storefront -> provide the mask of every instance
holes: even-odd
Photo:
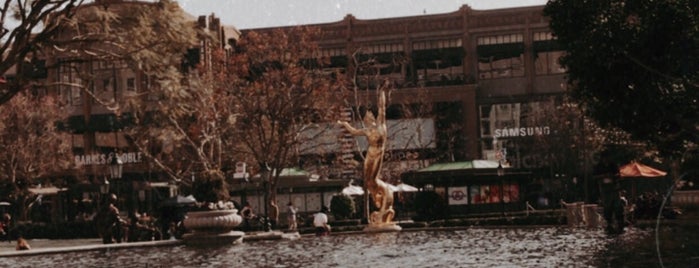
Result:
[[[320,179],[312,175],[305,171],[296,169],[284,169],[279,179],[277,187],[276,199],[280,214],[280,219],[284,219],[288,202],[292,202],[300,214],[312,214],[320,211],[321,207],[324,205],[329,207],[333,196],[339,194],[343,188],[349,184],[348,180],[332,180]],[[259,176],[254,176],[248,180],[242,179],[235,179],[231,186],[231,199],[240,204],[247,202],[251,205],[256,214],[264,214],[264,191],[265,187],[264,182]]]
[[[532,180],[531,172],[523,169],[506,168],[498,168],[498,161],[475,160],[462,162],[435,164],[423,169],[403,174],[402,181],[415,186],[424,191],[433,191],[443,198],[448,207],[449,217],[478,213],[501,213],[525,210],[527,201],[527,188]]]

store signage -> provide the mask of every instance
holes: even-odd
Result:
[[[79,155],[75,155],[75,162],[77,166],[86,165],[106,165],[110,163],[112,158],[113,153],[107,154],[101,154]],[[124,164],[134,163],[138,163],[142,162],[143,157],[141,152],[127,152],[125,153],[119,154],[119,157]]]
[[[495,129],[494,134],[495,138],[516,137],[525,137],[534,136],[549,135],[551,131],[549,126],[545,126],[543,127],[531,127],[511,128],[507,128]]]
[[[468,202],[467,187],[452,187],[448,188],[449,201],[449,205],[464,205],[468,204]]]

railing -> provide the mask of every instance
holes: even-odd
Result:
[[[688,190],[684,191],[674,191],[672,194],[671,199],[672,205],[676,206],[699,205],[699,190]]]

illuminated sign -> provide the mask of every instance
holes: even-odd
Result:
[[[80,166],[85,165],[105,165],[110,163],[112,158],[112,153],[108,154],[101,154],[79,155],[75,155],[75,161],[76,165]],[[141,152],[128,152],[126,153],[119,154],[119,157],[124,164],[134,163],[138,163],[142,162],[143,158]]]
[[[534,136],[549,135],[551,131],[550,132],[550,127],[547,126],[543,127],[531,127],[509,128],[494,129],[494,135],[496,138],[517,137],[525,137]]]

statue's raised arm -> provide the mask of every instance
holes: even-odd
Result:
[[[378,107],[377,124],[379,126],[385,126],[386,122],[386,106],[387,100],[386,91],[385,89],[381,89],[379,93],[377,107]]]
[[[356,136],[362,136],[366,135],[365,131],[362,131],[364,130],[354,128],[353,126],[349,124],[349,122],[338,120],[337,123],[343,126],[351,135]]]

